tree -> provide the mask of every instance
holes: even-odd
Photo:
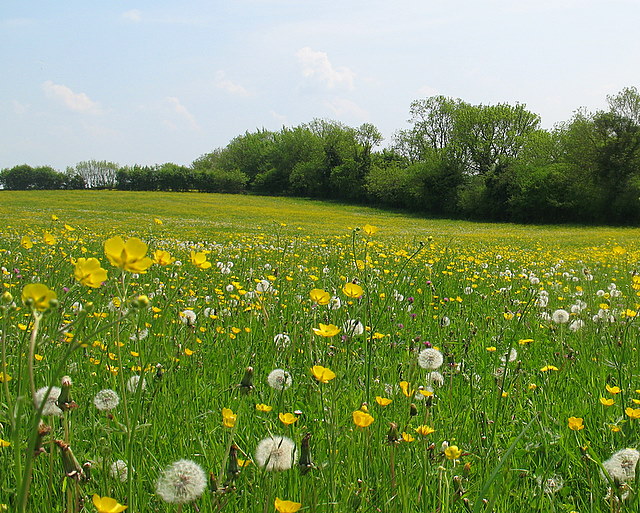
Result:
[[[119,168],[118,164],[106,161],[101,161],[92,160],[88,161],[79,162],[76,166],[67,168],[67,174],[72,175],[76,174],[82,177],[85,183],[86,188],[94,189],[92,188],[106,189],[115,188],[116,184],[117,172]]]
[[[41,190],[62,189],[65,183],[65,176],[48,166],[42,166],[33,168],[27,164],[15,166],[12,168],[3,170],[0,174],[0,182],[5,190]]]

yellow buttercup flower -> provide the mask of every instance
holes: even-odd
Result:
[[[406,397],[413,397],[415,393],[415,389],[410,389],[410,384],[406,381],[401,381],[399,385],[403,393]]]
[[[617,386],[612,386],[606,385],[605,387],[608,392],[615,395],[621,392],[621,389]]]
[[[162,266],[166,266],[172,264],[175,260],[168,251],[162,250],[157,250],[153,253],[153,257],[154,263]]]
[[[571,430],[578,431],[584,429],[584,427],[583,418],[571,417],[568,420],[568,426]]]
[[[101,284],[107,280],[107,271],[101,267],[99,260],[95,258],[79,258],[75,261],[74,276],[77,281],[86,286],[93,288],[97,288],[101,286]]]
[[[405,432],[402,432],[401,437],[402,435],[402,440],[406,442],[412,442],[416,439],[413,436]]]
[[[9,374],[4,372],[0,372],[0,383],[12,381],[12,377]]]
[[[45,285],[40,283],[36,283],[32,284],[29,284],[24,287],[22,293],[22,300],[25,305],[30,306],[34,310],[42,312],[55,305],[57,301],[57,294]]]
[[[138,238],[134,237],[130,238],[125,242],[120,236],[116,236],[105,241],[104,246],[105,254],[112,265],[127,271],[135,273],[144,273],[154,263],[147,255],[147,245]]]
[[[385,406],[389,405],[392,401],[392,399],[376,396],[375,401],[381,406]]]
[[[57,241],[55,237],[51,234],[49,232],[45,232],[45,233],[43,237],[44,242],[48,245],[54,245]]]
[[[332,324],[324,325],[326,324],[319,323],[319,328],[313,328],[314,334],[324,337],[332,337],[336,335],[340,332],[340,328]]]
[[[21,239],[21,245],[26,249],[30,249],[33,247],[33,243],[31,239],[27,236],[23,236]]]
[[[277,512],[280,513],[296,513],[301,507],[303,504],[287,500],[283,500],[277,497],[276,496],[274,505]]]
[[[290,425],[298,421],[298,417],[290,413],[279,413],[279,418],[282,423],[286,425]]]
[[[327,383],[336,377],[335,373],[329,369],[319,365],[316,365],[311,368],[311,371],[316,380],[322,383]]]
[[[9,447],[11,444],[11,442],[3,440],[4,439],[0,438],[0,448],[2,448]]]
[[[635,409],[628,406],[625,410],[626,415],[632,419],[640,419],[640,408]]]
[[[211,262],[207,261],[206,253],[202,252],[198,252],[192,251],[190,253],[190,259],[192,264],[200,269],[207,269],[212,266]]]
[[[233,428],[235,425],[237,418],[237,414],[233,414],[235,413],[230,409],[228,408],[223,408],[222,411],[223,422],[223,426],[227,428]]]
[[[372,236],[376,234],[379,230],[378,227],[368,224],[366,224],[362,229],[363,233],[368,236]]]
[[[107,497],[101,497],[94,493],[93,498],[93,503],[99,513],[120,513],[129,507],[128,506],[120,505],[115,499]]]
[[[350,282],[348,282],[343,286],[342,290],[345,295],[352,298],[358,298],[362,296],[364,292],[361,286]]]
[[[451,445],[445,449],[444,453],[447,459],[451,460],[455,460],[460,458],[462,454],[462,451],[455,445]]]
[[[256,404],[256,409],[257,411],[266,412],[270,412],[273,408],[273,407],[266,404],[261,404]]]
[[[604,406],[610,406],[614,404],[614,399],[612,398],[608,398],[600,397],[599,399],[600,403]]]
[[[352,414],[354,424],[359,427],[363,428],[367,427],[373,423],[375,419],[369,414],[360,410],[355,410]]]
[[[319,305],[325,305],[329,304],[330,300],[330,294],[322,289],[312,289],[310,292],[310,296],[311,300]]]

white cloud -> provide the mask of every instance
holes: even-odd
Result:
[[[142,13],[140,10],[136,9],[132,9],[123,13],[122,16],[125,19],[129,21],[136,22],[140,22],[142,19]]]
[[[338,118],[348,118],[360,121],[366,121],[371,118],[368,112],[357,104],[349,99],[336,97],[325,102],[325,103]]]
[[[91,114],[100,114],[102,110],[97,102],[92,101],[85,93],[76,93],[67,86],[53,83],[49,80],[42,84],[43,89],[47,97],[52,98],[62,103],[72,111]]]
[[[197,130],[200,128],[195,118],[191,112],[183,105],[177,97],[167,97],[166,100],[171,106],[173,111],[186,121],[192,129]]]
[[[302,72],[304,77],[316,79],[330,89],[334,89],[337,87],[344,87],[350,90],[354,89],[354,83],[355,73],[346,67],[334,67],[328,57],[327,53],[313,50],[309,47],[303,47],[295,54],[302,67]]]
[[[238,84],[233,82],[227,78],[225,72],[220,70],[216,73],[216,77],[214,81],[214,85],[218,88],[223,90],[233,95],[240,96],[248,96],[250,95],[249,91],[242,86]]]

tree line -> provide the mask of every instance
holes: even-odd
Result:
[[[355,128],[335,121],[319,120],[275,131],[261,129],[234,137],[227,145],[199,157],[188,167],[169,163],[153,166],[120,166],[111,162],[86,161],[59,173],[50,167],[17,166],[0,172],[0,185],[5,189],[105,189],[167,191],[191,191],[301,196],[386,206],[432,216],[532,223],[569,223],[638,224],[640,220],[640,93],[633,86],[607,98],[607,109],[592,113],[580,108],[571,119],[548,130],[540,128],[540,117],[521,104],[473,105],[458,99],[436,96],[414,101],[410,107],[409,128],[395,132],[388,147],[378,150],[383,138],[375,126],[367,123]]]

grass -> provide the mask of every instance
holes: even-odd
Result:
[[[0,424],[0,502],[13,511],[96,511],[91,496],[110,497],[134,511],[274,511],[276,497],[301,504],[302,512],[376,511],[637,511],[634,480],[608,482],[600,464],[621,448],[637,448],[640,394],[638,338],[638,229],[527,226],[420,219],[363,207],[350,207],[297,199],[192,194],[55,191],[1,193],[0,212],[5,220],[0,247],[3,286]],[[109,264],[103,242],[114,235],[142,238],[149,251],[166,250],[179,261],[138,275]],[[182,458],[196,462],[208,475],[208,489],[187,505],[167,503],[155,485],[164,469]],[[59,386],[63,375],[71,376],[73,407],[62,414],[42,417],[51,432],[42,436],[44,453],[32,456],[39,413],[32,407],[31,368],[35,388]],[[285,435],[296,444],[296,455],[280,464],[291,470],[266,471],[255,452],[261,439]],[[21,303],[23,286],[38,281],[56,292],[59,304],[40,316]],[[98,289],[76,283],[72,259],[97,257],[109,275]],[[115,409],[98,410],[93,399],[102,389],[113,389],[121,399]],[[421,368],[417,354],[436,347],[445,361],[438,369]],[[277,391],[266,382],[274,368],[291,373],[291,386]],[[323,384],[311,372],[313,365],[329,368],[336,376]],[[321,324],[341,328],[337,335],[325,337],[314,334]],[[351,298],[344,284],[356,280],[363,295]],[[363,334],[347,333],[346,321],[361,321]],[[570,313],[567,323],[556,323],[551,316],[560,308]],[[92,471],[74,469],[67,446],[80,464],[89,462]],[[571,430],[569,417],[581,418],[585,429]],[[204,254],[211,267],[193,260],[191,251]],[[278,413],[297,416],[295,423],[285,425]],[[366,412],[374,419],[370,426],[358,427]],[[128,467],[125,480],[110,468]],[[223,407],[236,414],[223,423]],[[368,236],[365,224],[380,228]]]

